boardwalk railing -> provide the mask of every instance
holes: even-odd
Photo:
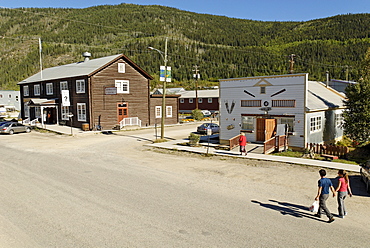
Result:
[[[288,146],[288,139],[286,135],[280,135],[271,138],[268,140],[264,142],[264,154],[268,154],[273,152],[278,151],[286,150]]]
[[[240,135],[238,135],[230,139],[229,140],[229,150],[231,150],[236,147],[239,146],[239,139]]]
[[[125,118],[120,121],[120,129],[124,128],[122,127],[131,126],[137,126],[141,127],[141,120],[137,117],[132,117],[130,118]]]
[[[343,156],[348,153],[349,153],[349,148],[345,146],[327,145],[312,143],[307,143],[305,148],[317,154],[324,154],[338,156]]]

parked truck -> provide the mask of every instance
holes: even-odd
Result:
[[[363,163],[361,170],[360,169],[361,177],[362,181],[365,183],[366,189],[369,194],[370,192],[370,160],[368,160],[364,165]]]

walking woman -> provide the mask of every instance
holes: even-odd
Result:
[[[338,186],[336,189],[337,193],[338,192],[337,196],[338,206],[338,210],[339,218],[345,218],[343,217],[348,214],[347,213],[344,203],[344,201],[347,195],[349,195],[351,198],[352,196],[352,192],[350,186],[348,174],[343,170],[339,170],[338,173],[339,178],[338,181]]]

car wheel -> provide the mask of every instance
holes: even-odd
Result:
[[[32,131],[31,130],[30,128],[26,128],[26,132],[28,133]]]
[[[10,129],[12,130],[9,130],[9,134],[12,135],[14,134],[14,130]]]

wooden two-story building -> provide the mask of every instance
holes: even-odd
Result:
[[[153,78],[125,55],[121,54],[94,59],[89,59],[90,54],[84,52],[85,60],[81,62],[48,68],[20,82],[20,92],[22,106],[21,117],[31,121],[36,120],[44,124],[58,124],[63,123],[77,127],[91,130],[97,128],[109,129],[120,128],[129,124],[135,124],[143,126],[154,125],[161,116],[161,101],[150,96],[150,82]],[[167,96],[166,101],[166,110],[165,124],[174,124],[178,122],[178,96]]]

